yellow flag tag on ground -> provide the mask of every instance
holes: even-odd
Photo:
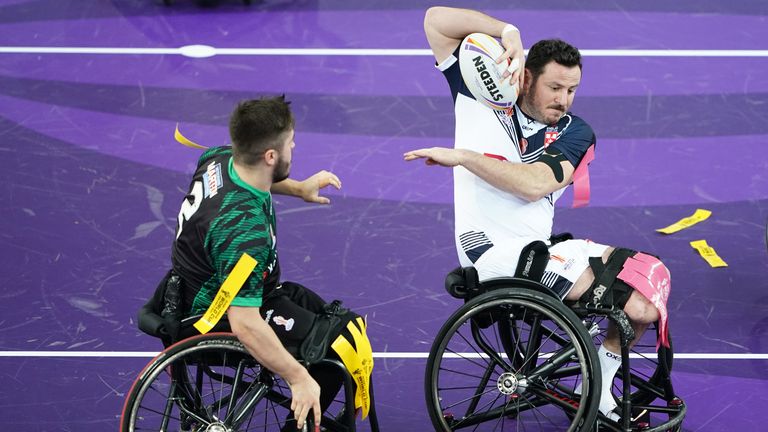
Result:
[[[207,149],[207,147],[198,144],[190,140],[180,133],[178,122],[175,129],[174,136],[175,140],[183,145],[193,148],[200,149]]]
[[[201,334],[205,334],[215,326],[227,310],[232,301],[239,291],[258,263],[254,258],[244,253],[234,267],[223,283],[205,314],[193,325]]]
[[[356,383],[355,407],[362,409],[362,419],[366,418],[369,412],[370,406],[370,393],[369,386],[373,365],[372,349],[366,333],[366,327],[363,319],[358,316],[356,320],[361,330],[351,321],[347,324],[347,329],[353,337],[356,349],[352,347],[350,343],[343,335],[339,335],[331,346],[339,356]]]
[[[712,268],[719,267],[727,267],[727,263],[724,262],[717,254],[714,249],[707,244],[706,240],[698,240],[690,243],[692,247],[696,249],[699,253],[707,262]]]
[[[671,234],[679,231],[694,225],[705,220],[710,217],[712,211],[701,209],[697,209],[695,213],[692,216],[684,218],[677,222],[671,225],[664,228],[658,229],[655,231],[667,234]]]

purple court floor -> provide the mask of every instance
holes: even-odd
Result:
[[[218,8],[201,9],[191,0],[178,0],[169,8],[159,0],[0,0],[0,196],[5,208],[0,224],[0,430],[77,431],[117,430],[124,394],[160,344],[137,330],[134,316],[166,269],[181,196],[199,152],[173,141],[176,123],[187,137],[209,146],[227,143],[226,120],[236,100],[286,93],[298,118],[293,173],[299,179],[326,168],[342,178],[343,190],[329,192],[331,206],[309,205],[292,198],[277,197],[283,274],[368,315],[376,362],[377,407],[384,431],[431,431],[423,395],[423,373],[431,341],[448,315],[460,305],[443,290],[443,275],[456,265],[452,228],[452,172],[401,161],[404,151],[422,146],[452,146],[452,102],[445,82],[434,67],[422,29],[425,1],[264,0],[248,7],[237,0],[222,0]],[[554,228],[608,244],[650,251],[662,257],[675,275],[670,307],[675,348],[674,385],[689,407],[685,431],[759,431],[768,423],[768,258],[765,238],[768,196],[768,3],[758,0],[733,2],[689,0],[636,2],[543,0],[448,2],[442,4],[477,8],[519,26],[526,46],[542,38],[561,37],[584,51],[584,77],[572,110],[591,123],[598,137],[597,157],[591,168],[593,197],[590,207],[571,210],[569,197],[562,198]],[[713,211],[709,220],[667,237],[654,231],[692,214],[698,207]],[[729,265],[712,269],[688,243],[704,238]],[[186,48],[202,44],[219,50]]]

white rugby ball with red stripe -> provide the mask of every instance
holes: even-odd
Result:
[[[517,84],[509,84],[509,77],[502,83],[501,76],[511,63],[510,58],[497,65],[496,60],[505,50],[495,38],[483,33],[472,33],[464,38],[460,46],[459,63],[461,74],[466,86],[475,99],[496,110],[504,110],[513,106],[517,100],[518,94]]]

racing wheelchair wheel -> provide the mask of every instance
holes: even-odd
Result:
[[[148,430],[163,431],[210,431],[225,432],[237,430],[260,431],[277,431],[286,420],[290,406],[287,384],[264,368],[252,357],[234,335],[227,333],[213,333],[188,338],[169,347],[148,364],[139,376],[127,396],[121,419],[121,431],[128,432]]]
[[[498,288],[476,297],[454,312],[440,330],[431,349],[426,369],[425,390],[429,414],[436,431],[453,431],[468,428],[473,431],[497,430],[514,431],[589,431],[596,423],[601,377],[596,350],[591,337],[581,320],[557,298],[531,289],[515,287],[514,281],[508,281]]]

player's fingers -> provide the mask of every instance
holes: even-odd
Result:
[[[512,74],[516,73],[519,69],[520,65],[520,61],[518,58],[514,58],[506,68],[508,73]]]
[[[313,404],[313,408],[312,408],[314,416],[315,428],[316,431],[319,430],[320,422],[321,424],[322,413],[319,402],[319,398],[318,400],[317,398]]]
[[[510,84],[515,84],[518,80],[521,72],[520,67],[520,59],[514,58],[507,67],[505,73],[502,77],[509,77]]]
[[[518,79],[518,93],[522,90],[524,82],[525,72],[524,74],[525,68],[525,61],[524,59],[520,61],[520,62],[518,70],[519,74]]]
[[[499,64],[501,63],[510,57],[513,51],[513,48],[508,48],[496,59],[496,63]]]
[[[341,182],[339,178],[334,174],[332,173],[328,173],[330,174],[329,183],[335,187],[337,189],[341,189]]]
[[[509,79],[509,84],[517,86],[519,93],[519,84],[521,80],[522,76],[521,71],[517,71],[511,75]]]
[[[338,189],[341,187],[341,183],[338,177],[334,174],[330,172],[326,171],[322,171],[322,172],[318,174],[316,178],[317,184],[317,188],[321,189],[329,185],[331,185]]]
[[[297,428],[299,429],[303,428],[308,412],[308,408],[306,406],[302,405],[298,411],[294,411],[297,424]]]

